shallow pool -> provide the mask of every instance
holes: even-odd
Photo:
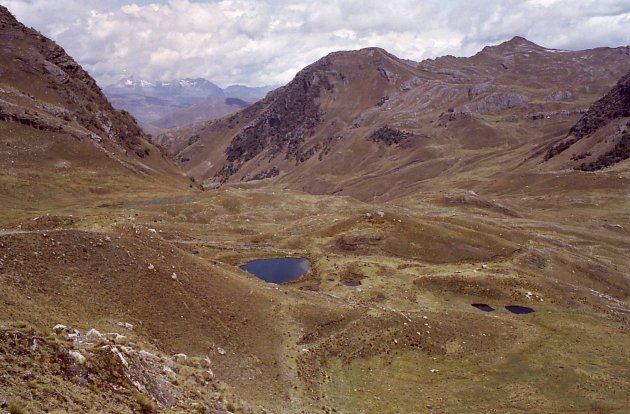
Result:
[[[535,312],[533,308],[523,306],[513,305],[509,305],[504,308],[511,312],[517,314],[527,314]]]
[[[494,311],[494,308],[489,305],[486,304],[474,303],[473,302],[472,306],[485,312],[490,312]]]
[[[274,258],[270,259],[260,259],[249,262],[239,267],[257,277],[270,283],[280,284],[295,280],[308,273],[310,269],[310,260],[303,258]]]

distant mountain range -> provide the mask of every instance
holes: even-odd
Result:
[[[269,86],[259,87],[250,87],[242,85],[232,85],[223,89],[210,81],[202,78],[190,78],[168,81],[151,81],[130,77],[122,79],[116,83],[103,88],[104,92],[116,108],[126,110],[145,126],[145,130],[173,128],[200,121],[213,119],[236,111],[264,97],[273,87]]]

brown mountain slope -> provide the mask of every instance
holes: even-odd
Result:
[[[82,194],[103,193],[131,188],[161,187],[165,184],[182,188],[187,184],[179,169],[149,142],[131,115],[113,109],[92,78],[60,47],[37,32],[22,25],[4,7],[0,7],[0,156],[2,196],[18,203],[72,198]]]
[[[348,194],[366,200],[387,199],[414,192],[430,181],[446,180],[456,187],[467,188],[471,173],[488,177],[514,169],[539,146],[564,135],[591,103],[602,96],[627,69],[630,62],[630,49],[626,47],[571,51],[548,50],[518,37],[500,45],[487,48],[469,58],[444,57],[418,63],[403,61],[380,49],[333,53],[301,71],[291,83],[269,94],[267,98],[239,113],[198,127],[179,131],[169,150],[191,176],[203,180],[206,187],[273,177],[281,185],[314,193]],[[508,165],[488,164],[487,159],[500,159]],[[527,165],[527,171],[540,167]]]

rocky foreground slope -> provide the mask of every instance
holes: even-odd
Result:
[[[530,157],[537,149],[563,137],[594,101],[602,97],[627,70],[630,60],[630,49],[626,47],[571,51],[547,49],[518,37],[507,42],[486,48],[470,58],[444,57],[419,63],[401,60],[381,49],[371,48],[358,51],[333,53],[299,72],[293,81],[244,111],[201,126],[187,128],[162,138],[170,153],[188,173],[210,187],[272,178],[281,185],[314,193],[348,194],[364,199],[388,199],[413,192],[429,180],[444,179],[459,187],[464,175],[492,175],[507,170],[487,171],[487,164],[479,166],[479,159],[498,159],[509,154],[514,161],[506,170],[519,168],[519,160]],[[545,171],[552,167],[539,156],[535,162],[521,166],[523,172]]]

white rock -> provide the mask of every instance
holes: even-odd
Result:
[[[166,373],[169,378],[173,379],[177,377],[177,375],[175,371],[169,367],[168,366],[164,366],[163,368],[163,372]]]
[[[58,324],[53,327],[53,331],[58,334],[59,334],[66,329],[66,326],[62,324]]]
[[[69,354],[74,360],[77,364],[82,365],[86,362],[86,358],[78,351],[76,351],[72,350],[74,351],[69,351]]]
[[[155,355],[149,352],[144,350],[140,350],[138,353],[143,359],[146,359],[155,360],[159,358]]]
[[[93,328],[87,332],[85,336],[89,340],[101,339],[103,336],[100,332]]]
[[[383,211],[377,211],[376,213],[379,217],[383,218],[385,214]]]
[[[111,350],[120,360],[125,367],[128,368],[129,366],[127,361],[122,354],[116,347],[112,347]]]
[[[226,355],[226,351],[222,348],[221,347],[217,347],[217,352],[221,355]]]
[[[132,348],[128,346],[121,346],[120,348],[124,354],[128,355],[132,355],[134,353],[133,348]]]
[[[104,335],[107,339],[112,341],[117,344],[122,344],[126,342],[126,336],[122,335],[118,333],[106,333],[108,334],[104,334]]]
[[[115,335],[113,339],[114,343],[118,344],[122,344],[126,342],[127,338],[126,336],[118,334]]]
[[[437,369],[431,369],[430,372],[433,373],[437,373],[440,371]]]
[[[152,264],[149,264],[148,266],[148,270],[154,270],[155,268],[156,267]]]
[[[186,354],[180,353],[172,356],[171,359],[176,362],[186,361],[188,358]]]
[[[177,273],[173,272],[171,276],[171,277],[173,280],[177,280]]]
[[[212,363],[209,357],[207,356],[205,356],[204,359],[204,360],[207,364],[209,369],[212,365]]]
[[[130,323],[126,322],[117,322],[116,325],[117,326],[121,327],[128,330],[132,330],[134,329],[134,325]]]

